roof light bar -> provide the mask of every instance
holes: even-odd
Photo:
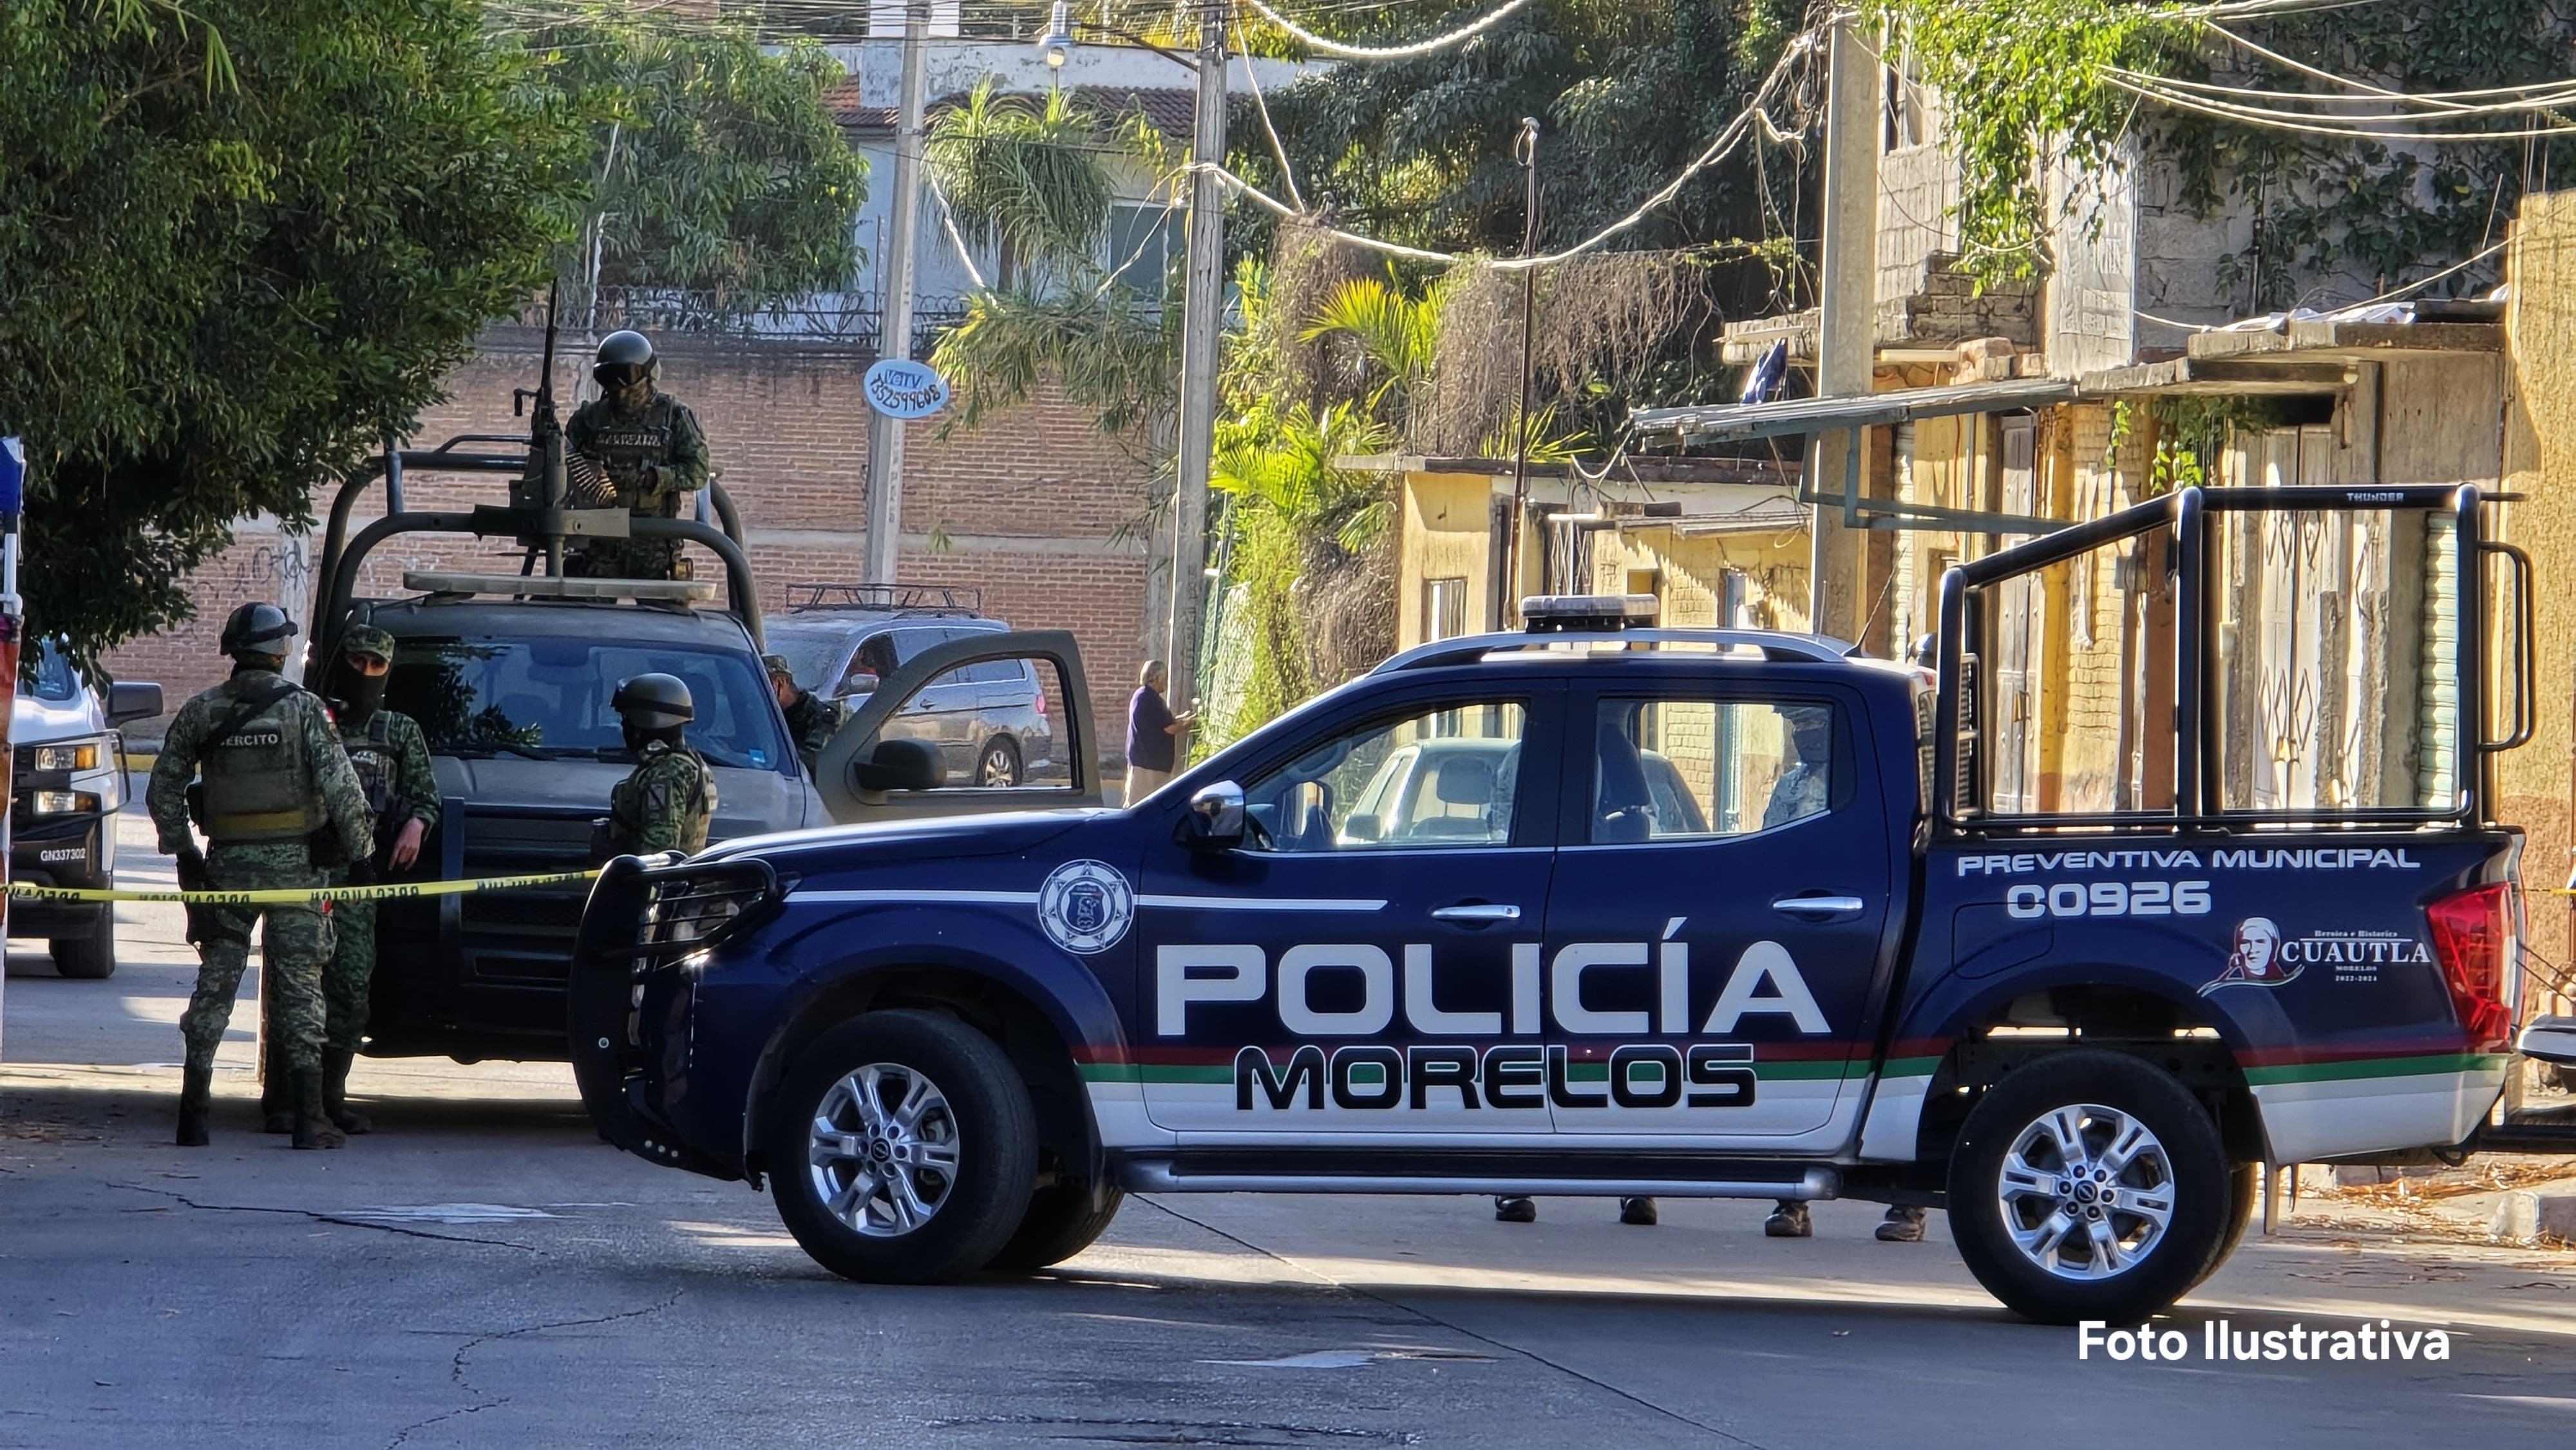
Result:
[[[1629,594],[1621,595],[1578,595],[1526,596],[1521,602],[1521,611],[1528,633],[1592,632],[1653,627],[1658,617],[1658,602],[1653,595]]]

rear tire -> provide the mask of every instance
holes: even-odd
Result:
[[[2230,1224],[2231,1169],[2212,1118],[2175,1078],[2137,1059],[2113,1052],[2077,1050],[2041,1059],[2009,1074],[1968,1114],[1949,1164],[1948,1207],[1961,1256],[1982,1285],[2015,1312],[2039,1322],[2065,1324],[2090,1319],[2121,1325],[2138,1323],[2182,1297],[2214,1267]]]
[[[1015,787],[1022,783],[1022,757],[1017,743],[1007,736],[997,736],[986,743],[978,762],[976,784],[981,787]]]
[[[2209,1261],[2194,1284],[2195,1288],[2213,1275],[2232,1255],[2248,1232],[2259,1201],[2261,1164],[2235,1164],[2230,1169],[2227,1187],[2228,1216],[2223,1234]]]
[[[987,1267],[1008,1274],[1033,1272],[1070,1259],[1089,1247],[1111,1224],[1123,1203],[1123,1191],[1113,1187],[1097,1188],[1088,1183],[1056,1184],[1036,1191],[1016,1232]]]
[[[103,905],[97,923],[91,932],[81,936],[57,938],[49,942],[49,952],[60,976],[71,979],[106,979],[116,970],[116,958],[113,907]]]
[[[990,1039],[951,1018],[920,1010],[868,1012],[825,1034],[799,1056],[772,1101],[763,1135],[776,1207],[787,1228],[815,1261],[847,1278],[872,1283],[938,1283],[969,1274],[994,1259],[1022,1223],[1032,1200],[1038,1137],[1028,1093],[1016,1067]]]

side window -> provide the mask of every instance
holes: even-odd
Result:
[[[1510,840],[1522,755],[1526,713],[1518,703],[1498,701],[1468,704],[1372,724],[1337,736],[1246,785],[1247,804],[1268,838],[1254,837],[1261,848],[1284,852],[1425,849],[1504,845]]]
[[[1589,839],[1594,845],[1738,836],[1779,827],[1830,811],[1838,797],[1837,773],[1844,751],[1835,706],[1813,702],[1605,699],[1598,706],[1594,745],[1595,767]]]
[[[881,678],[892,672],[897,663],[893,635],[885,631],[863,638],[851,659],[839,684],[831,693],[837,696],[864,696],[873,692]]]

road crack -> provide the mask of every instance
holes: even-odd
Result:
[[[605,1315],[550,1321],[472,1337],[461,1343],[451,1356],[451,1382],[470,1396],[482,1395],[468,1380],[467,1355],[485,1344],[558,1329],[607,1324],[656,1314],[673,1308],[686,1291],[675,1289],[666,1299],[654,1304]],[[434,1415],[399,1429],[388,1443],[387,1450],[398,1450],[412,1435],[437,1424],[510,1404],[512,1396],[501,1395]]]
[[[506,1247],[532,1254],[543,1254],[537,1247],[523,1243],[470,1236],[444,1234],[309,1209],[251,1205],[232,1205],[201,1203],[175,1191],[146,1185],[109,1181],[108,1187],[167,1197],[193,1210],[216,1212],[268,1214],[300,1216],[313,1221],[367,1229],[436,1241]]]
[[[1518,1357],[1525,1358],[1656,1414],[1748,1450],[1763,1450],[1762,1446],[1537,1352],[1485,1334],[1454,1321],[1364,1287],[1344,1283],[1245,1238],[1144,1195],[1130,1195],[1168,1215],[1199,1228],[1340,1291],[1361,1297]]]

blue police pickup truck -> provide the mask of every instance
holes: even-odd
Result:
[[[941,646],[890,679],[825,758],[859,798],[917,807],[885,822],[732,841],[689,860],[614,862],[587,904],[575,964],[571,1045],[587,1106],[608,1141],[668,1166],[769,1186],[785,1224],[818,1262],[860,1281],[928,1281],[1060,1262],[1100,1235],[1129,1191],[1845,1197],[1945,1208],[1965,1262],[2002,1302],[2034,1319],[2138,1321],[2200,1283],[2245,1231],[2260,1163],[2418,1160],[2477,1140],[2505,1083],[2520,958],[2519,835],[2492,822],[2491,756],[2528,730],[2527,692],[2490,686],[2491,656],[2527,675],[2529,631],[2490,626],[2489,584],[2528,567],[2484,536],[2474,488],[2185,490],[1950,570],[1934,668],[1884,662],[1817,635],[1653,627],[1622,597],[1529,600],[1529,629],[1416,647],[1219,752],[1133,805],[926,818],[921,803],[955,791],[917,741],[869,739],[909,691],[1012,636]],[[2276,678],[2331,696],[2299,715],[2310,762],[2264,735]],[[2037,599],[2097,593],[2089,639],[2056,638]],[[2121,656],[2094,699],[2080,669],[2042,669],[2047,650]]]

